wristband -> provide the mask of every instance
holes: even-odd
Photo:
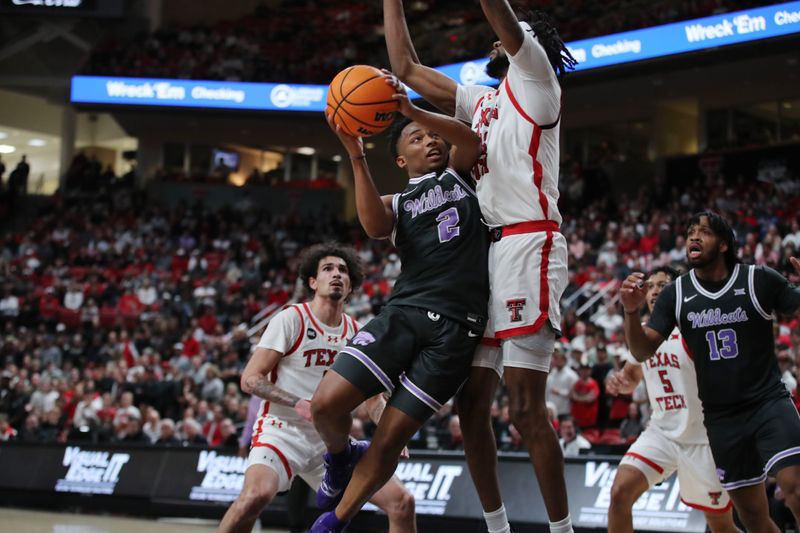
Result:
[[[361,160],[366,158],[366,154],[361,154],[361,155],[353,157],[354,156],[350,156],[350,160],[352,161]]]

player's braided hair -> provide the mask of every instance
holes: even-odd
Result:
[[[724,255],[725,261],[728,268],[731,269],[739,262],[737,254],[738,248],[737,240],[733,229],[725,218],[719,214],[710,210],[706,210],[697,213],[692,216],[688,223],[687,230],[693,226],[700,223],[701,217],[707,217],[711,228],[716,236],[720,238],[727,243],[728,248]]]
[[[327,242],[311,246],[302,253],[300,263],[299,273],[306,291],[312,295],[314,291],[310,288],[309,279],[318,277],[319,261],[328,256],[338,257],[344,260],[347,266],[351,284],[352,290],[354,290],[361,286],[364,276],[362,263],[360,258],[353,248],[336,242]]]
[[[561,39],[555,26],[553,19],[545,12],[538,10],[528,11],[525,21],[526,20],[531,27],[540,44],[543,46],[548,57],[549,61],[557,76],[561,78],[569,71],[573,70],[578,63],[571,54],[566,45]]]

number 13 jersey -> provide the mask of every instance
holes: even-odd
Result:
[[[392,240],[402,260],[402,271],[394,286],[388,305],[419,307],[462,323],[477,332],[482,332],[486,322],[489,286],[488,277],[488,232],[482,221],[478,201],[472,186],[453,169],[447,168],[439,174],[432,173],[411,179],[403,192],[394,195],[392,204],[395,218]]]
[[[794,312],[800,302],[800,294],[789,285],[787,280],[770,268],[736,264],[728,279],[716,284],[700,281],[692,270],[665,288],[659,296],[648,325],[666,338],[676,325],[680,330],[696,368],[699,395],[706,414],[728,414],[731,410],[744,408],[770,398],[788,394],[781,380],[774,348],[773,311]]]

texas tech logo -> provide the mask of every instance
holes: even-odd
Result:
[[[721,496],[722,496],[722,492],[720,491],[716,491],[718,492],[709,492],[708,494],[712,504],[715,505],[719,505]]]
[[[218,455],[216,451],[210,451],[202,450],[199,455],[196,469],[198,473],[203,473],[204,477],[200,485],[192,487],[189,499],[194,500],[228,502],[234,501],[242,490],[247,459],[234,456]]]
[[[512,299],[506,301],[506,306],[510,313],[510,322],[518,322],[522,321],[521,313],[526,304],[526,298],[522,298],[518,299]]]
[[[72,492],[88,494],[102,494],[109,495],[113,494],[116,485],[119,480],[119,476],[122,469],[130,460],[130,455],[126,453],[111,453],[103,451],[83,451],[80,447],[70,446],[65,449],[62,463],[68,470],[64,478],[57,481],[55,489],[58,492]]]

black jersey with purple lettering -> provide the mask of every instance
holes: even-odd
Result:
[[[393,288],[388,305],[419,307],[463,323],[477,331],[482,331],[486,321],[489,286],[488,277],[488,232],[482,221],[478,201],[472,186],[449,167],[437,175],[432,173],[409,180],[406,189],[392,198],[395,221],[392,239],[402,260],[401,273]]]
[[[772,312],[793,313],[800,307],[800,293],[787,280],[773,269],[737,264],[728,279],[716,284],[698,280],[693,269],[665,288],[658,298],[648,325],[667,338],[676,324],[679,328],[695,364],[699,395],[706,413],[723,413],[788,393],[782,383],[775,353]]]

